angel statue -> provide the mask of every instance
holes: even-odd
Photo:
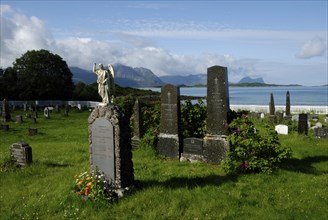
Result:
[[[112,86],[112,90],[113,92],[115,88],[114,79],[114,70],[111,64],[108,64],[108,70],[105,69],[102,64],[99,64],[99,68],[97,71],[96,67],[96,63],[94,63],[93,67],[93,71],[98,77],[97,81],[98,85],[98,92],[99,94],[102,98],[102,104],[100,105],[107,105],[112,102],[113,98],[110,97],[110,89]]]

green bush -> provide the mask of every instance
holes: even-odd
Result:
[[[197,104],[192,104],[190,100],[186,100],[181,110],[181,111],[182,133],[184,137],[193,137],[202,138],[205,136],[206,128],[206,106],[202,100],[200,99]]]
[[[143,127],[144,129],[145,127],[145,133],[141,139],[140,142],[140,146],[143,147],[150,147],[155,148],[157,144],[159,132],[160,120],[160,103],[154,103],[156,104],[151,104],[145,105],[142,107]]]
[[[291,150],[288,148],[284,148],[281,146],[276,132],[272,129],[266,132],[262,132],[262,136],[260,133],[254,126],[247,116],[241,116],[234,120],[228,125],[229,133],[227,139],[230,143],[230,151],[228,152],[226,157],[222,162],[223,167],[227,173],[256,173],[260,172],[267,173],[271,173],[279,164],[282,160],[291,157]]]

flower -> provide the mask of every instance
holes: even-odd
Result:
[[[85,187],[84,189],[85,195],[89,195],[91,193],[91,189],[89,187]]]
[[[86,184],[88,185],[87,186],[89,187],[93,184],[90,182]]]
[[[91,178],[89,175],[86,179],[86,181],[89,181]]]

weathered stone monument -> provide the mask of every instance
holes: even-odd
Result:
[[[136,100],[134,106],[133,111],[134,109],[133,118],[133,132],[134,136],[132,138],[132,147],[134,148],[138,148],[141,137],[142,139],[143,133],[143,124],[141,108],[140,104],[138,100]]]
[[[206,161],[213,163],[219,163],[225,157],[226,153],[229,149],[229,144],[226,140],[226,135],[229,133],[225,127],[226,122],[227,124],[229,105],[228,76],[227,69],[226,67],[217,66],[213,66],[207,69],[207,128],[206,135],[204,139],[203,148],[203,153]]]
[[[318,127],[314,128],[314,131],[315,137],[320,138],[328,138],[328,128],[326,127],[322,128],[324,127],[319,128],[321,127]]]
[[[33,136],[37,135],[38,131],[38,130],[39,129],[35,128],[30,127],[29,129],[28,127],[28,134],[29,136]],[[34,119],[36,120],[35,117]]]
[[[181,137],[180,122],[181,118],[180,111],[180,92],[179,88],[171,84],[167,84],[161,88],[161,112],[160,127],[160,131],[159,138],[156,150],[158,154],[173,158],[179,159],[181,151]]]
[[[23,121],[23,117],[20,115],[16,115],[16,122],[18,123],[22,123]]]
[[[95,170],[97,169],[104,173],[107,180],[111,181],[116,190],[121,190],[134,184],[134,175],[132,157],[131,137],[130,134],[129,120],[124,115],[122,111],[115,107],[101,105],[103,106],[98,106],[93,110],[88,119],[89,125],[90,160],[91,165],[91,169]]]
[[[275,126],[275,131],[279,134],[288,135],[288,126],[286,125],[280,124]]]
[[[188,161],[192,162],[201,161],[205,161],[203,154],[203,139],[195,138],[185,138],[183,141],[183,153],[181,153],[181,156],[180,161]]]
[[[44,115],[46,118],[50,118],[50,112],[48,107],[45,107],[44,110]]]
[[[7,100],[5,98],[2,102],[2,118],[3,122],[7,122],[11,120],[11,117],[9,109],[9,104]]]
[[[290,100],[290,95],[289,91],[287,91],[286,96],[286,113],[285,118],[290,119],[291,119],[291,114],[290,107],[291,109]]]
[[[298,132],[299,134],[303,134],[303,133],[307,135],[308,133],[308,115],[306,114],[299,114],[298,127]]]
[[[32,149],[27,143],[23,142],[19,142],[11,145],[10,149],[10,153],[12,160],[13,160],[18,164],[16,165],[24,166],[28,165],[32,163]]]

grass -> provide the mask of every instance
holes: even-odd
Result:
[[[302,135],[292,132],[287,136],[279,136],[282,145],[291,147],[293,151],[293,157],[284,163],[282,168],[271,175],[263,174],[255,174],[235,176],[227,176],[219,165],[214,165],[203,163],[190,163],[157,157],[151,149],[139,149],[133,151],[134,172],[135,178],[141,182],[142,188],[130,195],[113,204],[95,203],[82,200],[73,193],[72,189],[75,180],[74,175],[89,170],[89,152],[87,120],[90,113],[86,111],[82,112],[72,111],[67,117],[60,113],[52,113],[50,119],[45,119],[41,113],[37,123],[33,125],[26,117],[21,125],[10,121],[10,131],[0,131],[0,161],[1,165],[0,180],[0,219],[7,219],[327,219],[328,190],[328,139],[318,139],[313,137],[311,130],[308,136]],[[25,168],[16,168],[4,166],[5,161],[9,160],[9,146],[14,142],[25,141],[32,147],[33,155],[33,164]],[[39,135],[34,136],[27,136],[29,126],[38,128]],[[25,113],[17,111],[11,114],[13,116]]]

